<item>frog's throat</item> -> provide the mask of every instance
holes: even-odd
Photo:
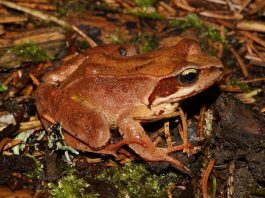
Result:
[[[162,115],[169,114],[175,112],[179,105],[179,103],[177,102],[170,103],[170,102],[168,103],[162,103],[158,105],[151,105],[150,110],[152,111],[153,115]]]

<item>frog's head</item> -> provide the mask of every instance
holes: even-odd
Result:
[[[193,40],[189,39],[184,39],[175,46],[176,53],[171,57],[171,62],[170,66],[171,72],[160,78],[156,84],[152,92],[148,97],[149,105],[153,107],[158,106],[162,104],[175,103],[189,97],[197,94],[211,86],[221,78],[223,73],[223,66],[220,60],[215,57],[209,55],[202,52],[197,42]]]

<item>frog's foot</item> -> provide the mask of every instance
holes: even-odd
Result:
[[[177,159],[170,156],[169,153],[170,153],[168,149],[160,148],[156,147],[153,143],[149,137],[145,132],[140,123],[136,121],[131,117],[126,117],[128,118],[123,118],[118,120],[118,125],[120,132],[124,139],[128,139],[135,138],[139,139],[146,143],[146,147],[142,146],[141,144],[137,144],[133,143],[132,144],[128,144],[131,149],[133,150],[140,156],[147,161],[167,161],[171,163],[174,167],[183,172],[188,174],[192,174],[189,168],[184,165],[178,160]],[[174,148],[177,149],[177,147]]]

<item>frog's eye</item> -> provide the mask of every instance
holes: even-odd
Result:
[[[126,56],[127,52],[125,48],[121,47],[117,50],[119,50],[119,54],[123,56]]]
[[[177,80],[184,85],[188,85],[194,83],[196,80],[197,82],[198,76],[198,70],[193,68],[188,68],[190,69],[187,69],[183,71],[177,76]]]

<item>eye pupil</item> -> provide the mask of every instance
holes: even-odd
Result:
[[[194,82],[198,79],[198,71],[195,69],[186,69],[188,70],[184,70],[181,74],[180,72],[179,79],[179,80],[182,84],[186,85],[190,84]]]
[[[125,48],[121,47],[119,49],[119,54],[123,56],[126,56],[127,52]]]

